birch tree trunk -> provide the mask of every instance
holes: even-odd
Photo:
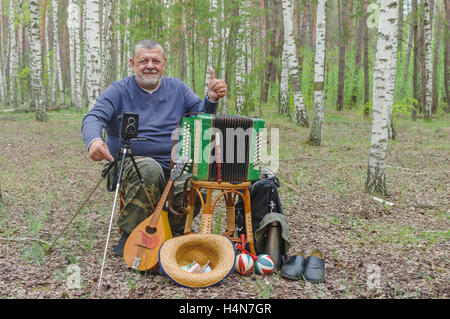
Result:
[[[101,54],[100,49],[100,6],[99,0],[86,0],[85,3],[86,8],[85,12],[87,13],[85,17],[86,28],[85,35],[86,40],[85,45],[86,49],[85,53],[86,73],[86,79],[87,103],[89,110],[93,107],[95,102],[101,91],[100,85],[101,79],[101,63],[100,58]]]
[[[398,14],[398,0],[382,0],[381,3],[375,63],[374,74],[373,97],[373,113],[370,154],[368,163],[367,176],[365,187],[366,191],[371,192],[376,192],[387,195],[386,182],[386,161],[388,133],[389,108],[392,105],[394,92],[393,93],[395,74],[396,66],[397,48],[396,37]]]
[[[30,68],[31,90],[31,99],[36,109],[36,120],[41,121],[48,121],[48,116],[46,112],[45,95],[43,84],[43,67],[41,57],[42,57],[40,35],[40,0],[29,0],[30,20],[29,26],[30,30]]]
[[[6,104],[6,78],[5,74],[6,64],[5,45],[4,36],[5,33],[3,21],[3,1],[0,1],[0,104]]]
[[[419,95],[419,91],[417,88],[418,81],[417,79],[419,71],[418,59],[420,54],[419,51],[419,43],[418,38],[419,40],[418,18],[417,14],[418,8],[418,0],[412,0],[412,14],[411,12],[412,20],[412,29],[411,31],[413,35],[413,67],[412,78],[413,98],[417,101],[412,109],[411,117],[413,121],[417,121],[417,111],[419,107],[418,105],[420,99]]]
[[[215,45],[217,41],[216,35],[217,23],[217,19],[215,15],[216,14],[217,6],[217,0],[210,0],[210,6],[209,10],[210,18],[210,25],[212,25],[212,35],[208,37],[208,42],[207,63],[205,72],[204,93],[206,94],[208,86],[209,78],[209,67],[213,66],[214,53]]]
[[[54,107],[56,104],[56,77],[53,71],[52,65],[53,65],[52,61],[53,57],[54,47],[54,41],[50,38],[52,33],[54,36],[53,30],[51,30],[52,25],[51,22],[53,21],[52,16],[52,11],[48,10],[48,3],[44,4],[46,7],[43,14],[46,14],[45,21],[45,32],[46,32],[45,48],[44,52],[46,52],[46,64],[47,80],[46,85],[44,83],[44,87],[46,86],[47,98],[47,105],[50,107]]]
[[[69,0],[68,7],[68,16],[67,23],[69,35],[70,68],[71,80],[71,104],[81,111],[82,107],[82,99],[81,76],[81,57],[80,34],[80,8],[76,0]]]
[[[336,104],[338,112],[344,109],[344,95],[345,73],[345,59],[346,49],[347,35],[346,37],[347,30],[346,26],[347,20],[347,0],[337,0],[342,5],[338,5],[339,29],[339,60],[338,79],[337,100]]]
[[[437,83],[438,63],[439,56],[440,40],[441,26],[440,7],[438,2],[436,1],[434,5],[435,11],[434,16],[435,21],[434,42],[433,62],[432,81],[432,108],[431,110],[432,114],[436,114],[438,106],[438,87]]]
[[[247,47],[249,43],[247,35],[247,29],[249,25],[249,13],[250,3],[248,0],[244,0],[240,9],[239,10],[239,15],[241,18],[241,23],[238,34],[236,40],[236,56],[237,54],[236,63],[236,110],[237,114],[242,114],[244,108],[246,104],[246,91],[245,93],[247,75],[246,74],[246,64],[247,56],[246,58]]]
[[[297,58],[296,51],[295,41],[293,33],[293,25],[292,21],[293,13],[291,0],[282,0],[283,13],[284,31],[284,35],[287,47],[287,51],[291,83],[293,93],[295,110],[295,119],[297,124],[305,127],[309,126],[308,121],[306,110],[304,103],[302,94],[301,89],[301,80],[299,75]]]
[[[431,19],[430,4],[430,0],[423,0],[424,10],[424,33],[425,67],[425,80],[426,82],[425,89],[424,119],[431,120],[432,98],[432,43]]]
[[[186,21],[186,6],[184,2],[183,3],[183,18],[182,16],[183,24],[183,30],[184,44],[186,64],[186,83],[191,86],[190,66],[189,55],[189,51],[188,46],[189,46],[187,30]]]
[[[445,39],[444,37],[446,43],[444,49],[444,80],[445,94],[447,105],[447,112],[450,112],[450,74],[449,70],[450,58],[450,0],[444,0],[445,12],[445,17],[444,21],[447,22],[444,24],[445,28]]]
[[[323,131],[324,113],[324,76],[326,40],[326,0],[318,0],[317,7],[316,34],[315,59],[314,70],[314,115],[309,138],[310,143],[314,145],[321,145]]]
[[[18,105],[18,85],[17,81],[18,77],[19,59],[18,52],[18,48],[15,33],[15,18],[17,3],[16,5],[16,0],[10,0],[9,19],[9,74],[9,94],[8,103],[14,105]]]
[[[287,49],[287,45],[286,41],[283,41],[282,56],[281,71],[279,101],[279,114],[288,114],[290,107],[289,102],[290,104],[289,83],[289,67]]]
[[[59,33],[60,22],[59,20],[58,7],[59,1],[55,0],[52,0],[53,27],[54,36],[53,40],[54,52],[53,73],[56,79],[56,91],[58,92],[59,102],[56,103],[59,105],[65,105],[65,98],[63,81],[61,59]]]
[[[110,85],[114,81],[115,75],[113,61],[113,54],[114,32],[113,28],[115,7],[115,1],[104,1],[103,6],[103,31],[102,29],[103,39],[102,41],[103,45],[103,59],[101,76],[100,85],[100,91],[102,91]]]
[[[221,18],[223,25],[222,29],[221,30],[221,64],[221,79],[225,79],[226,67],[226,42],[228,38],[229,34],[229,29],[225,21],[225,0],[221,0]],[[221,106],[221,114],[223,115],[227,115],[227,95],[226,95],[220,100]]]
[[[167,59],[168,63],[167,67],[169,76],[172,76],[172,65],[170,57],[171,53],[170,41],[171,19],[171,15],[170,17],[171,11],[170,9],[172,5],[172,0],[164,0],[164,4],[166,9],[167,18],[166,33],[165,52]]]

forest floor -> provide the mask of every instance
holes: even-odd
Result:
[[[139,274],[127,268],[123,260],[111,253],[111,248],[119,239],[117,228],[113,229],[103,274],[104,289],[99,298],[186,298],[190,299],[227,298],[249,299],[284,298],[450,298],[449,230],[450,226],[450,115],[443,115],[428,122],[421,120],[413,122],[406,115],[397,123],[397,140],[389,142],[387,160],[387,186],[390,196],[371,195],[364,191],[370,140],[370,122],[355,111],[326,110],[323,145],[316,147],[306,144],[310,129],[296,126],[273,112],[266,118],[266,127],[280,128],[280,158],[278,174],[281,181],[280,194],[285,214],[290,226],[291,242],[290,255],[301,251],[308,255],[311,250],[319,249],[325,254],[326,282],[318,284],[284,279],[279,274],[242,276],[234,272],[219,285],[203,289],[191,289],[178,286],[161,274]],[[35,239],[50,243],[70,219],[99,180],[102,164],[90,161],[83,145],[80,130],[82,114],[67,110],[49,113],[49,122],[43,123],[35,122],[33,113],[0,115],[0,298],[95,298],[113,200],[113,193],[108,193],[103,183],[68,229],[50,254],[45,256],[43,248]],[[80,268],[81,284],[80,289],[68,289],[68,270],[73,263]],[[384,205],[374,201],[373,196],[381,197],[394,205]],[[372,288],[367,281],[379,284]],[[375,275],[380,281],[372,281]]]

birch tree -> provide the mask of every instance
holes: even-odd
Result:
[[[290,105],[289,107],[290,102],[289,85],[289,66],[287,48],[287,42],[283,41],[282,55],[281,72],[280,82],[279,101],[279,114],[285,114],[289,113]]]
[[[430,120],[431,120],[432,98],[432,42],[431,19],[430,4],[430,0],[423,0],[424,12],[424,39],[425,61],[425,79],[426,83],[425,88],[424,118]]]
[[[18,77],[19,62],[18,49],[16,38],[15,25],[16,9],[17,7],[16,0],[10,0],[9,17],[9,94],[8,103],[14,105],[18,105],[18,85],[17,81]]]
[[[229,28],[226,22],[225,17],[225,0],[221,0],[221,18],[222,22],[221,35],[221,79],[225,79],[226,65],[226,42],[228,38],[229,34]],[[221,108],[221,114],[225,116],[228,112],[227,111],[227,95],[225,95],[221,100],[220,98]]]
[[[236,110],[237,114],[242,114],[242,112],[246,103],[246,96],[245,88],[246,84],[245,82],[247,77],[245,70],[245,63],[247,59],[247,47],[249,44],[249,40],[247,36],[247,29],[249,26],[250,15],[249,11],[250,7],[250,3],[248,0],[244,0],[239,10],[239,15],[241,18],[241,23],[238,34],[236,38],[236,104]]]
[[[346,51],[347,33],[347,29],[345,26],[347,22],[347,0],[338,0],[339,39],[339,59],[338,80],[337,99],[336,104],[338,112],[344,109],[344,96],[345,74],[345,63]]]
[[[68,7],[68,15],[67,24],[69,35],[70,68],[71,82],[71,104],[75,106],[80,112],[82,108],[82,99],[81,76],[81,56],[80,33],[80,8],[76,0],[69,0]]]
[[[382,0],[380,11],[374,72],[373,98],[371,143],[365,187],[367,192],[378,192],[385,195],[387,194],[386,183],[386,156],[387,152],[389,109],[393,103],[394,85],[395,76],[397,52],[396,33],[397,29],[396,26],[398,18],[398,0]]]
[[[36,120],[41,121],[48,121],[48,116],[46,112],[45,97],[45,93],[43,83],[43,67],[41,57],[42,58],[40,32],[40,0],[29,0],[30,18],[29,26],[30,40],[30,67],[31,89],[31,96],[32,104],[35,105],[36,111]]]
[[[210,6],[209,10],[210,18],[210,25],[212,25],[212,35],[208,37],[208,42],[207,63],[205,72],[205,76],[204,93],[206,94],[208,86],[209,78],[209,67],[213,66],[213,57],[216,41],[217,43],[216,35],[217,23],[217,19],[215,15],[216,14],[217,6],[217,0],[210,0]]]
[[[298,68],[298,64],[296,50],[295,41],[293,33],[293,24],[292,22],[293,12],[291,0],[282,0],[283,14],[284,35],[286,43],[287,49],[287,54],[289,67],[289,71],[291,82],[292,91],[294,99],[295,115],[295,119],[297,124],[305,127],[309,126],[308,121],[306,110],[303,99],[303,96],[301,90],[301,85],[299,73]]]
[[[86,76],[86,81],[87,103],[89,110],[93,107],[96,100],[100,93],[101,71],[101,62],[100,58],[101,54],[100,49],[100,4],[99,0],[85,0],[86,11],[85,22],[86,26],[85,35],[86,39],[85,44],[85,52]]]
[[[320,145],[322,140],[324,117],[324,76],[326,41],[325,43],[326,27],[326,0],[318,0],[317,7],[316,32],[315,60],[314,69],[314,115],[309,138],[310,143],[314,145]]]
[[[59,28],[60,24],[58,11],[58,7],[59,1],[57,0],[52,0],[52,6],[54,30],[54,50],[53,57],[54,55],[53,69],[53,73],[57,80],[56,82],[57,88],[59,95],[59,104],[64,106],[65,102],[63,79],[62,71],[60,47],[59,36]]]
[[[248,0],[244,0],[241,7],[239,11],[239,16],[242,18],[241,23],[236,41],[236,52],[237,56],[236,61],[236,80],[235,78],[236,86],[236,110],[237,114],[242,114],[244,108],[246,103],[246,93],[245,91],[247,74],[246,76],[246,67],[245,67],[247,58],[246,56],[247,48],[249,45],[249,40],[247,36],[247,29],[249,26],[249,13],[250,3]]]
[[[186,64],[186,74],[187,84],[191,86],[190,66],[189,56],[188,41],[188,35],[186,23],[186,5],[183,1],[183,14],[182,18],[183,22],[183,34],[185,54]]]
[[[6,100],[6,77],[5,73],[6,65],[5,44],[4,37],[3,13],[3,1],[0,1],[0,104],[5,104]]]
[[[104,13],[103,16],[103,31],[102,29],[103,56],[102,71],[100,75],[100,90],[102,91],[107,87],[113,82],[115,78],[113,60],[113,54],[114,32],[113,28],[115,7],[115,1],[104,1],[103,8]]]

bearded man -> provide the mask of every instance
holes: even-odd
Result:
[[[124,206],[116,222],[122,231],[122,236],[112,252],[123,257],[123,248],[127,238],[134,228],[153,212],[170,176],[171,155],[173,144],[172,136],[181,117],[188,113],[202,112],[216,114],[219,99],[227,94],[227,86],[223,80],[215,79],[214,69],[210,67],[210,77],[207,91],[202,101],[181,79],[164,76],[167,61],[162,44],[152,40],[141,40],[135,46],[129,63],[134,74],[113,83],[100,94],[94,106],[83,119],[81,128],[84,142],[90,158],[95,161],[107,161],[104,169],[117,158],[121,147],[119,116],[125,111],[139,114],[138,137],[143,139],[130,141],[130,148],[151,198],[150,203],[129,157],[125,159],[122,181],[119,189],[124,195]],[[169,221],[174,236],[181,235],[184,229],[184,218],[170,214]],[[174,197],[174,208],[181,207],[181,198],[184,181],[188,178],[188,174],[184,174],[175,184]],[[102,137],[102,129],[106,129],[107,137],[105,142]],[[199,209],[198,204],[194,212],[198,213]]]

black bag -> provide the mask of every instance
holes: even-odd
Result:
[[[260,224],[266,214],[273,213],[278,213],[283,214],[283,211],[277,188],[281,186],[277,177],[268,177],[254,182],[249,186],[251,204],[252,230],[254,235],[256,230],[259,229]],[[246,233],[244,207],[243,199],[240,196],[235,206],[235,214],[236,228],[239,236]]]

